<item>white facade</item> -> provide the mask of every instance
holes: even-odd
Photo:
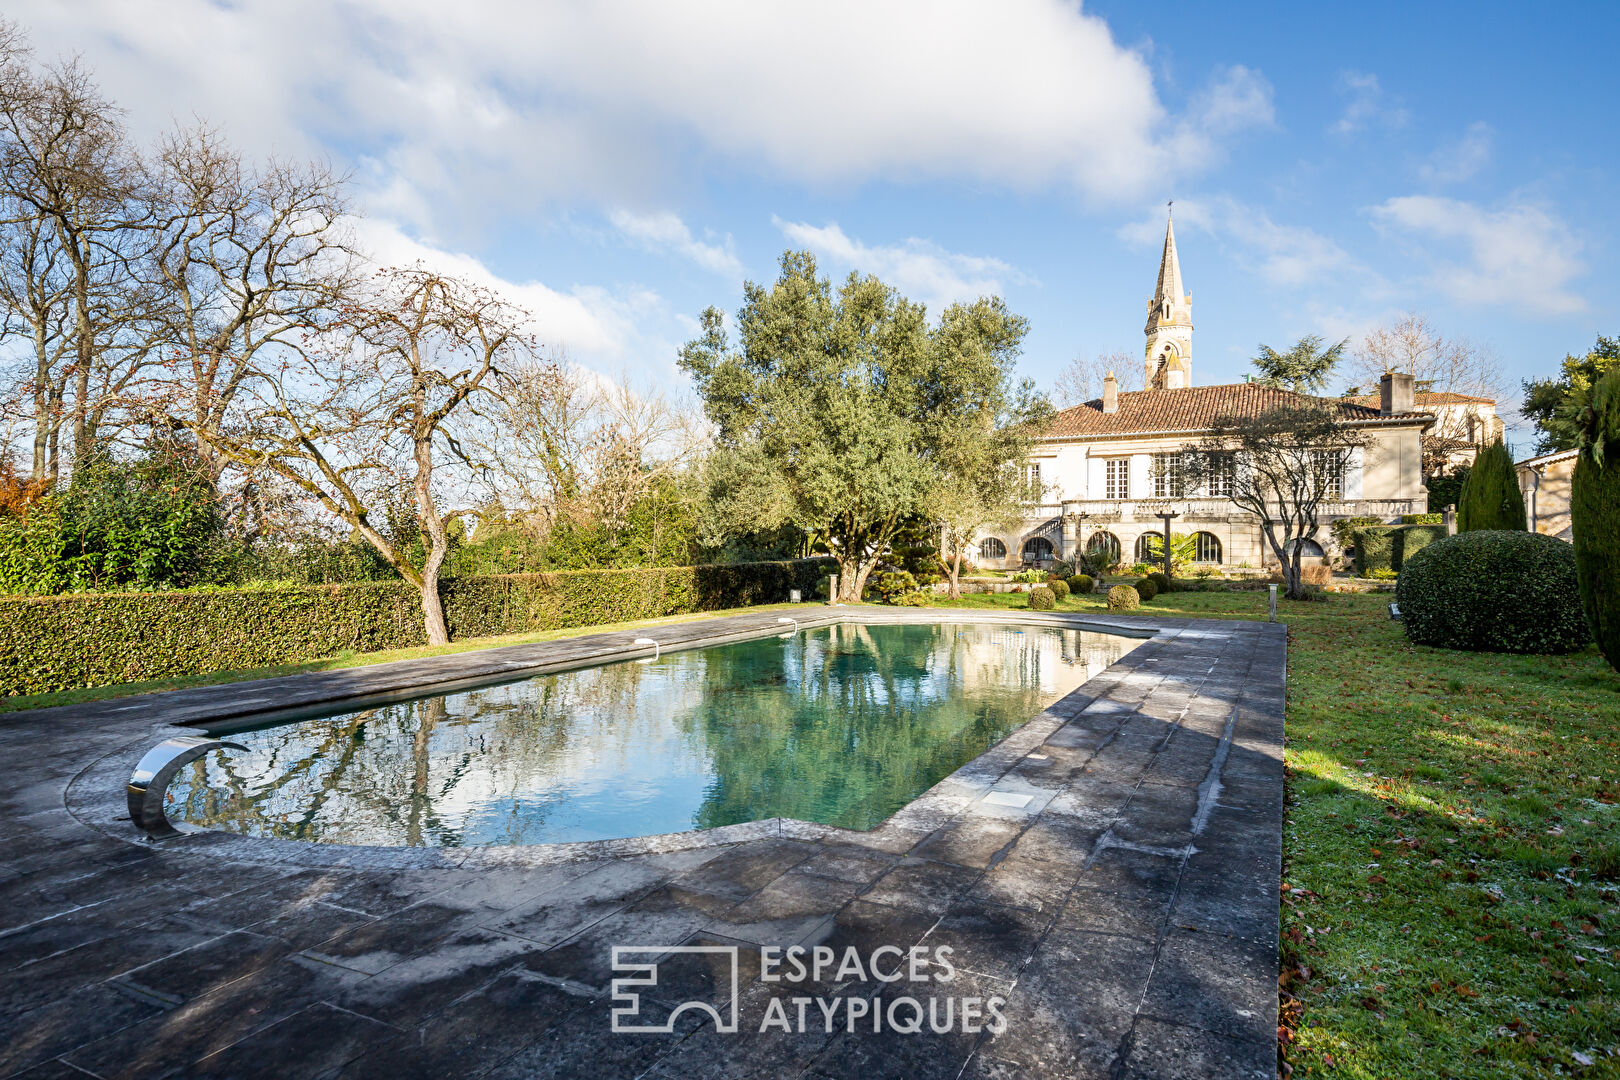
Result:
[[[1121,394],[1110,372],[1103,398],[1065,411],[1029,458],[1046,491],[1045,501],[1017,528],[984,530],[975,560],[981,565],[1011,567],[1073,557],[1098,545],[1117,549],[1119,563],[1144,561],[1137,546],[1147,534],[1164,535],[1163,513],[1173,511],[1172,533],[1198,535],[1199,561],[1226,569],[1263,568],[1276,562],[1257,519],[1220,494],[1181,491],[1163,467],[1155,468],[1155,454],[1173,460],[1200,437],[1199,425],[1220,408],[1255,407],[1257,396],[1289,394],[1254,384],[1195,388],[1191,381],[1191,297],[1184,292],[1172,225],[1168,223],[1159,274],[1146,328],[1146,391]],[[1341,481],[1341,497],[1322,506],[1319,555],[1336,556],[1327,522],[1339,517],[1364,516],[1394,522],[1402,515],[1427,511],[1427,491],[1422,482],[1422,436],[1434,417],[1412,410],[1410,376],[1392,376],[1397,381],[1380,408],[1347,403],[1343,407],[1365,437],[1365,445],[1352,451]]]

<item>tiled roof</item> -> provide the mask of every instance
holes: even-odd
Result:
[[[1412,412],[1383,417],[1378,410],[1344,398],[1318,398],[1256,383],[1234,384],[1118,393],[1118,412],[1104,414],[1100,398],[1059,412],[1045,435],[1049,438],[1087,437],[1162,432],[1186,433],[1207,430],[1218,417],[1253,417],[1283,407],[1309,401],[1324,402],[1337,409],[1345,421],[1430,421],[1432,413]]]
[[[1495,399],[1449,392],[1414,392],[1414,403],[1420,407],[1431,407],[1455,404],[1482,404],[1495,405]],[[1374,393],[1357,396],[1350,400],[1376,408],[1380,405],[1380,394]]]
[[[1576,457],[1580,452],[1577,448],[1563,451],[1558,451],[1530,458],[1516,463],[1516,467],[1536,467],[1558,462]]]

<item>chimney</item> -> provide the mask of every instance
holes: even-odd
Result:
[[[1413,377],[1410,373],[1385,372],[1380,381],[1380,413],[1385,416],[1410,412],[1414,409]]]
[[[1103,412],[1112,414],[1118,412],[1118,382],[1114,372],[1109,371],[1104,379],[1103,388]]]

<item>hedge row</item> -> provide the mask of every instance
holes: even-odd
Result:
[[[1355,567],[1358,575],[1365,576],[1376,570],[1399,571],[1406,561],[1428,545],[1447,536],[1448,532],[1446,525],[1419,524],[1398,526],[1368,526],[1354,530]]]
[[[419,593],[399,581],[241,591],[83,594],[28,598],[0,598],[0,693],[8,696],[193,675],[218,670],[254,668],[316,659],[342,651],[366,652],[425,645]],[[792,587],[814,596],[818,582],[836,566],[826,560],[805,560],[708,566],[565,572],[443,579],[440,591],[452,640],[592,625],[783,601]]]

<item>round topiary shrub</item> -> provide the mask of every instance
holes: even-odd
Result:
[[[1591,639],[1580,601],[1575,555],[1570,544],[1550,536],[1514,530],[1482,530],[1457,534],[1429,545],[1402,566],[1395,591],[1407,637],[1415,643],[1462,650],[1544,654],[1567,653],[1582,647]]]
[[[1082,595],[1092,593],[1094,586],[1094,580],[1087,574],[1076,574],[1068,579],[1067,583],[1072,593]]]
[[[1153,571],[1145,576],[1154,583],[1158,594],[1167,593],[1171,591],[1171,579],[1162,571]]]
[[[1046,586],[1039,586],[1030,590],[1028,598],[1028,607],[1032,610],[1054,610],[1056,597],[1052,589]]]
[[[1057,600],[1062,600],[1068,597],[1070,590],[1069,586],[1065,580],[1058,578],[1048,581],[1046,587],[1051,590]]]
[[[1159,591],[1157,585],[1152,578],[1144,577],[1139,581],[1132,583],[1132,587],[1138,592],[1141,602],[1145,603],[1153,600]]]
[[[1109,590],[1108,597],[1108,611],[1125,611],[1134,609],[1140,606],[1141,598],[1137,589],[1129,585],[1116,585]]]

